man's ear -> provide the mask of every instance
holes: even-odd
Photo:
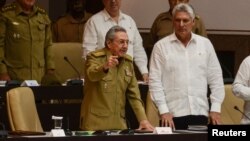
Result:
[[[108,48],[110,49],[111,47],[110,48],[112,41],[110,40],[109,39],[106,43]]]
[[[195,24],[195,19],[193,19],[192,21],[193,27]]]

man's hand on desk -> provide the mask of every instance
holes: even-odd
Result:
[[[159,126],[166,127],[164,126],[168,127],[171,127],[174,131],[175,129],[175,127],[173,119],[173,115],[170,113],[164,113],[166,114],[162,114],[161,117],[161,124],[160,122],[161,125]]]
[[[1,73],[0,76],[0,80],[4,80],[7,81],[11,80],[8,74],[9,73]]]
[[[140,130],[153,131],[154,129],[154,128],[150,123],[148,120],[142,120],[141,122],[140,120],[140,125],[138,129],[136,130]]]

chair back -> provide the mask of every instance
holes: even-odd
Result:
[[[234,109],[234,106],[237,106],[242,112],[243,110],[244,101],[241,99],[235,96],[232,91],[232,85],[230,84],[225,84],[225,98],[221,107],[221,119],[223,124],[240,124],[240,122],[242,115],[240,112]]]
[[[235,110],[234,107],[235,106],[239,107],[239,108],[242,112],[243,110],[244,101],[241,99],[233,95],[232,90],[232,85],[230,84],[225,84],[225,98],[221,106],[221,118],[222,124],[240,124],[240,122],[242,115],[240,112]],[[150,96],[150,94],[149,93],[147,97],[146,108],[146,114],[147,116],[149,121],[155,126],[159,126],[159,119],[160,121],[159,113],[157,108],[153,102]]]
[[[80,74],[80,77],[83,78],[84,74],[84,60],[82,57],[83,52],[82,45],[81,43],[73,42],[62,42],[58,43],[53,43],[52,52],[54,53],[55,69],[55,73],[57,77],[60,81],[62,83],[69,79],[74,79],[79,78],[78,73],[73,69],[71,65],[64,60],[64,57],[67,57],[68,59],[77,70]]]
[[[157,127],[161,126],[159,124],[160,119],[160,115],[158,110],[156,106],[152,100],[151,97],[150,92],[148,92],[146,100],[146,114],[149,121],[153,126]]]
[[[43,132],[43,128],[42,128],[38,114],[36,107],[34,96],[32,89],[28,87],[18,87],[12,89],[8,91],[6,96],[7,100],[7,108],[10,126],[12,131],[26,131],[39,132]]]

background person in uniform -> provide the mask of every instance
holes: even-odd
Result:
[[[172,20],[173,16],[172,15],[172,11],[175,6],[180,3],[187,3],[190,1],[188,0],[168,0],[170,8],[167,12],[164,12],[158,15],[154,21],[150,32],[152,37],[153,43],[154,44],[159,40],[164,37],[173,33],[174,29],[173,28],[173,24]],[[195,18],[195,24],[192,29],[193,33],[195,33],[202,36],[207,37],[207,35],[205,27],[200,17],[196,15]]]
[[[86,24],[85,27],[83,38],[83,57],[85,58],[88,53],[104,47],[105,37],[106,33],[112,26],[117,25],[124,27],[127,31],[127,33],[129,37],[129,45],[127,54],[128,54],[133,57],[134,61],[142,75],[143,80],[148,83],[148,70],[147,65],[148,61],[146,53],[142,44],[142,39],[140,35],[136,25],[133,19],[129,16],[125,14],[120,11],[121,3],[122,0],[102,0],[105,8],[103,10],[96,14],[91,17]]]
[[[37,80],[40,84],[41,79],[44,75],[46,70],[46,74],[53,74],[54,68],[53,57],[51,53],[52,40],[51,35],[50,21],[45,11],[35,5],[36,0],[16,0],[10,4],[3,7],[1,12],[0,19],[0,80],[17,80],[21,81],[26,80]]]
[[[84,26],[86,22],[92,14],[86,12],[86,0],[67,0],[67,13],[63,16],[56,20],[52,25],[53,42],[78,42],[82,43],[83,34],[84,28]]]
[[[159,111],[162,122],[162,126],[169,126],[178,129],[187,129],[188,125],[208,125],[208,117],[210,117],[211,124],[220,124],[221,120],[220,115],[221,105],[224,99],[225,94],[221,67],[211,42],[206,38],[193,33],[191,32],[194,25],[195,16],[192,8],[190,5],[181,3],[176,6],[173,10],[173,19],[174,33],[160,40],[155,45],[151,57],[150,63],[149,88],[151,96]],[[208,84],[211,90],[210,99],[211,103],[211,107],[210,109],[207,96]]]
[[[238,97],[244,100],[244,114],[249,117],[250,117],[250,83],[250,56],[249,56],[245,58],[241,64],[238,71],[233,84],[233,93]],[[242,115],[241,124],[250,124],[250,119]]]
[[[84,87],[84,97],[81,110],[81,129],[86,130],[96,130],[127,129],[125,113],[125,108],[126,98],[127,98],[140,124],[139,129],[153,130],[154,127],[148,122],[140,95],[138,86],[133,67],[133,63],[132,58],[128,55],[126,53],[128,49],[129,39],[125,29],[119,26],[113,26],[107,33],[105,40],[105,48],[89,53],[87,57],[86,64],[86,75]]]

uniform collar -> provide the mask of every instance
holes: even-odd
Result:
[[[75,24],[80,23],[84,23],[89,19],[90,15],[89,13],[85,12],[84,17],[80,20],[82,21],[78,21],[73,18],[71,14],[67,13],[65,16],[70,22]]]
[[[20,4],[16,2],[13,2],[13,5],[15,5],[15,11],[16,15],[20,15],[20,14],[24,13],[24,12]],[[38,7],[34,5],[33,8],[32,12],[29,14],[32,15],[38,12]]]
[[[178,38],[176,36],[175,32],[170,35],[169,36],[171,42],[174,42],[179,41],[180,42]],[[193,42],[196,43],[197,41],[196,35],[195,34],[191,32],[191,38],[189,42]]]
[[[167,12],[162,13],[161,20],[171,20],[172,22],[172,18],[173,18],[171,14],[171,11],[167,11]]]
[[[109,14],[106,9],[103,9],[103,13],[102,11],[104,17],[104,21],[112,20],[112,18]],[[125,19],[125,18],[124,14],[120,11],[119,12],[119,21],[123,19]]]

